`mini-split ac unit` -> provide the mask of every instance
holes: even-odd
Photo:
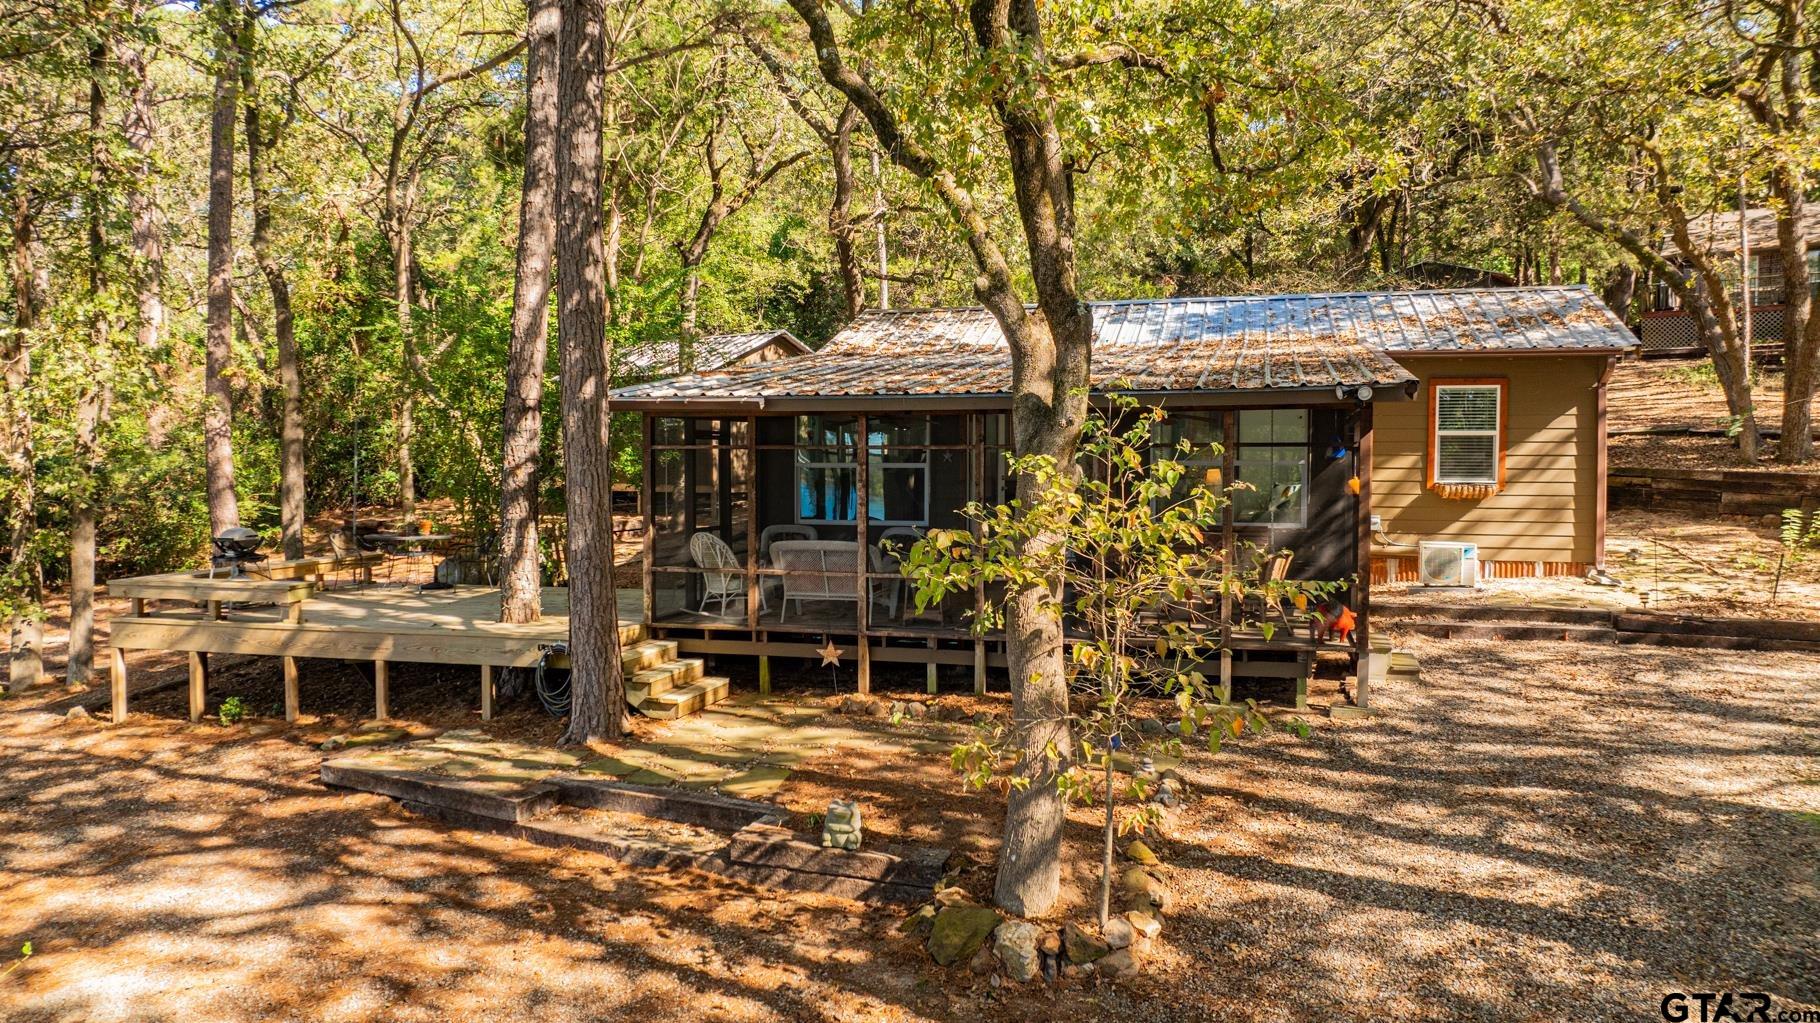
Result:
[[[1419,544],[1418,554],[1420,583],[1425,586],[1476,587],[1480,584],[1480,566],[1476,544],[1467,542],[1422,540]]]

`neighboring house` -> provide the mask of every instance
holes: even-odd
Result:
[[[789,331],[780,329],[745,333],[710,335],[697,338],[690,347],[690,365],[685,368],[682,363],[680,342],[673,338],[615,353],[615,377],[624,380],[637,380],[676,375],[687,370],[704,371],[721,369],[729,366],[761,363],[808,353],[810,349]]]
[[[1775,210],[1755,207],[1741,217],[1738,212],[1710,213],[1690,221],[1690,239],[1697,249],[1722,259],[1734,302],[1739,299],[1738,283],[1741,277],[1740,252],[1747,238],[1750,258],[1751,334],[1752,342],[1779,342],[1783,339],[1784,279],[1785,254],[1781,252]],[[1648,307],[1641,317],[1640,334],[1644,351],[1703,350],[1695,323],[1666,284],[1657,280],[1648,295]],[[1820,296],[1820,204],[1807,209],[1805,233],[1811,244],[1805,255],[1811,287]],[[1685,266],[1679,249],[1672,244],[1663,253],[1671,261]]]
[[[1622,323],[1585,287],[1170,299],[1095,303],[1094,388],[1129,394],[1170,411],[1155,441],[1171,452],[1177,438],[1225,444],[1225,454],[1195,466],[1203,478],[1251,484],[1235,494],[1222,546],[1293,550],[1292,575],[1312,579],[1358,579],[1348,599],[1362,619],[1354,655],[1369,650],[1369,579],[1403,549],[1373,545],[1374,517],[1392,542],[1437,537],[1478,541],[1494,575],[1585,571],[1603,557],[1604,379],[1613,360],[1636,343]],[[971,500],[1006,500],[1010,359],[996,321],[982,308],[866,312],[813,354],[632,385],[614,391],[613,406],[645,415],[647,537],[644,575],[649,623],[701,652],[804,655],[815,640],[837,632],[859,636],[859,658],[929,661],[996,658],[996,639],[975,640],[966,629],[970,600],[913,617],[878,542],[932,527],[965,527],[958,510]],[[1253,642],[1261,659],[1297,637]],[[797,555],[822,559],[805,574]]]

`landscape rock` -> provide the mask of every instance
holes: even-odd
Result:
[[[1000,921],[999,913],[989,908],[970,905],[955,905],[942,908],[936,913],[928,942],[928,950],[938,964],[947,966],[971,957],[981,950]]]
[[[1152,914],[1144,912],[1133,911],[1123,914],[1123,918],[1130,926],[1137,937],[1147,941],[1153,940],[1161,934],[1161,922]]]
[[[1095,962],[1095,968],[1097,972],[1119,977],[1126,977],[1134,975],[1138,972],[1138,966],[1129,948],[1116,950]]]
[[[967,891],[959,886],[952,885],[937,889],[934,894],[935,903],[940,907],[944,907],[964,905],[977,905]]]
[[[1006,921],[998,926],[994,933],[993,952],[1004,966],[1007,975],[1014,981],[1026,982],[1035,978],[1040,970],[1038,943],[1041,932],[1039,926],[1023,921]]]
[[[1045,954],[1053,956],[1060,954],[1062,948],[1061,935],[1059,931],[1047,931],[1042,936],[1040,940],[1041,949]]]
[[[1160,861],[1154,852],[1141,840],[1133,839],[1126,847],[1124,851],[1126,856],[1135,863],[1147,866],[1157,865]]]
[[[1144,867],[1135,866],[1125,872],[1122,878],[1122,886],[1133,909],[1153,908],[1159,912],[1165,912],[1172,901],[1171,893],[1161,881]]]
[[[1148,735],[1160,735],[1167,734],[1169,728],[1162,720],[1155,718],[1140,718],[1137,724],[1139,731]]]
[[[1109,947],[1115,950],[1127,948],[1133,943],[1136,933],[1129,921],[1123,915],[1114,915],[1108,919],[1107,924],[1102,929],[1102,935]]]
[[[933,927],[935,917],[937,913],[937,907],[933,902],[920,907],[913,913],[908,916],[897,926],[901,932],[922,936],[927,935]]]
[[[979,976],[992,976],[995,981],[997,977],[997,961],[990,948],[983,945],[973,955],[969,961],[967,968],[973,974]]]
[[[71,722],[92,720],[92,716],[85,706],[77,705],[69,708],[65,716],[66,720]]]
[[[336,734],[319,745],[323,751],[368,747],[388,744],[406,739],[410,735],[404,729],[383,727],[375,730],[366,730],[351,734]]]
[[[1108,954],[1110,949],[1105,941],[1071,921],[1064,926],[1062,940],[1068,959],[1074,963],[1081,964],[1093,962]]]

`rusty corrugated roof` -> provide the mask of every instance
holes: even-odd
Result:
[[[1265,390],[1330,390],[1339,386],[1401,387],[1415,379],[1389,355],[1415,352],[1618,351],[1636,344],[1626,327],[1585,287],[1153,299],[1092,303],[1096,332],[1093,354],[1094,387],[1142,392],[1232,393]],[[678,401],[764,402],[776,399],[1000,396],[1008,394],[1011,374],[1007,346],[994,318],[981,307],[943,309],[869,311],[812,354],[758,365],[736,366],[621,388],[613,393],[617,402],[641,405]]]

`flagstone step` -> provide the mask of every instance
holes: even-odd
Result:
[[[726,698],[730,688],[730,681],[723,677],[707,677],[681,688],[675,689],[647,698],[635,704],[641,712],[647,716],[663,720],[669,720],[693,714]]]

